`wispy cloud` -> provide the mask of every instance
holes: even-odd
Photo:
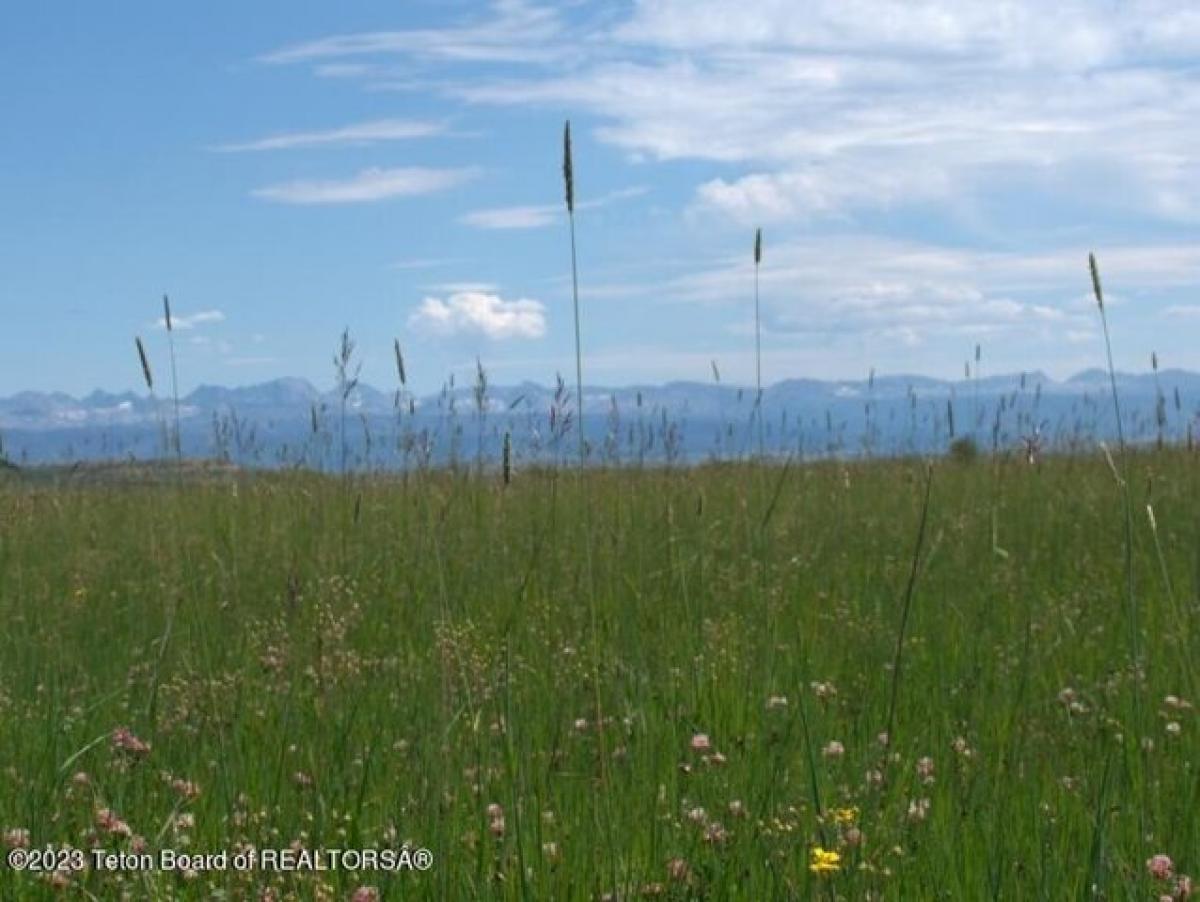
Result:
[[[1169,318],[1186,319],[1200,319],[1200,304],[1182,304],[1178,305],[1171,305],[1163,309],[1162,315]]]
[[[329,61],[352,57],[397,54],[438,61],[483,62],[543,62],[562,58],[571,51],[558,41],[565,28],[557,10],[519,0],[496,0],[491,5],[491,15],[477,21],[454,27],[352,33],[323,38],[282,48],[259,58],[263,62],[277,64]]]
[[[842,233],[783,239],[769,244],[761,276],[764,329],[770,336],[796,338],[894,338],[911,346],[937,340],[954,345],[973,335],[1003,335],[1015,341],[1051,341],[1068,331],[1083,333],[1094,327],[1095,305],[1087,292],[1087,247],[1069,247],[1040,252],[1003,252]],[[730,310],[744,304],[754,269],[749,253],[713,260],[679,276],[630,286],[629,296],[653,297],[663,302]],[[1192,286],[1200,263],[1200,248],[1183,245],[1102,246],[1097,252],[1112,287],[1129,286],[1156,292],[1176,291]],[[739,335],[749,327],[732,326]],[[1187,316],[1182,304],[1175,314]]]
[[[1086,0],[1068,0],[1051,6],[1032,0],[927,0],[899,5],[889,0],[814,0],[799,17],[790,3],[766,0],[731,6],[724,0],[651,0],[633,5],[624,21],[578,44],[579,58],[548,73],[467,79],[446,89],[468,102],[588,111],[600,120],[594,135],[640,159],[705,161],[751,167],[751,172],[705,182],[698,191],[698,205],[745,220],[814,218],[933,200],[946,207],[1017,186],[1039,195],[1104,204],[1179,223],[1200,220],[1200,167],[1190,149],[1200,140],[1200,71],[1178,64],[1200,49],[1200,17],[1164,0],[1133,1],[1098,16]]]
[[[171,325],[173,329],[182,331],[191,330],[199,326],[222,322],[227,318],[221,310],[211,309],[197,312],[193,314],[183,315],[172,313]],[[165,318],[161,317],[154,322],[155,328],[166,329],[166,324]]]
[[[546,332],[545,306],[538,301],[527,299],[506,301],[497,295],[473,291],[452,294],[445,300],[427,296],[409,318],[410,327],[428,334],[447,337],[460,335],[481,337],[492,340],[541,338]]]
[[[756,0],[732,6],[725,0],[645,0],[592,13],[524,0],[495,0],[484,15],[454,26],[331,36],[277,50],[263,58],[271,63],[314,63],[323,74],[359,79],[378,88],[402,66],[461,64],[455,77],[432,77],[428,89],[464,102],[576,110],[596,117],[595,137],[639,159],[709,161],[743,169],[698,184],[693,208],[746,222],[846,218],[862,211],[933,202],[943,209],[966,208],[975,198],[1023,190],[1046,201],[1099,204],[1175,223],[1200,221],[1200,166],[1192,150],[1200,139],[1200,69],[1179,64],[1200,54],[1200,14],[1173,0],[1132,0],[1097,15],[1091,0],[1066,0],[1050,6],[1037,0],[923,0],[899,5],[892,0],[812,0],[801,17],[783,0]],[[475,211],[466,221],[483,228],[538,228],[554,221],[552,207],[535,205]],[[481,64],[504,64],[499,74]]]
[[[460,221],[469,226],[485,229],[531,229],[549,226],[556,222],[565,213],[563,203],[551,204],[515,206],[484,209],[469,212],[461,217]],[[639,186],[618,190],[597,198],[575,204],[577,209],[582,210],[599,208],[626,199],[646,194],[647,189]]]
[[[373,168],[364,170],[352,177],[340,180],[298,180],[260,188],[251,192],[254,197],[274,202],[304,205],[327,204],[367,203],[398,197],[428,194],[450,189],[478,176],[479,171],[474,168],[441,169],[407,167],[389,169]]]
[[[446,133],[445,123],[399,119],[381,119],[359,123],[328,130],[297,132],[278,134],[247,142],[221,145],[212,149],[221,152],[247,152],[331,146],[365,146],[383,142],[430,137]]]
[[[421,286],[428,290],[451,294],[474,293],[494,293],[498,287],[495,283],[473,281],[457,281],[453,282],[442,282]]]
[[[388,265],[388,268],[405,271],[437,268],[462,262],[460,258],[412,258],[395,261]]]
[[[484,209],[469,212],[461,217],[460,222],[476,228],[491,229],[530,229],[548,226],[555,222],[562,213],[560,206],[547,204]]]

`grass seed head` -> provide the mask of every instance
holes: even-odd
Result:
[[[1094,253],[1089,253],[1089,267],[1093,286],[1094,294],[1100,309],[1103,313],[1104,307],[1102,288],[1096,259]]]
[[[406,386],[406,371],[401,348],[398,339],[394,339],[394,349],[399,379],[402,386]]]
[[[140,337],[135,337],[135,342],[143,374],[145,382],[149,390],[153,392],[153,381],[150,367],[143,343]]]
[[[563,171],[565,191],[565,199],[568,212],[573,214],[574,208],[574,186],[570,123],[567,119],[564,128],[563,151]]]

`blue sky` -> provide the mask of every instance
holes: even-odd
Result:
[[[1118,367],[1144,370],[1154,350],[1164,365],[1200,369],[1200,162],[1200,10],[1183,1],[883,0],[644,0],[600,3],[426,2],[8,4],[0,37],[0,103],[6,126],[0,149],[0,392],[137,388],[133,335],[145,337],[157,367],[167,365],[158,298],[168,291],[177,317],[181,383],[245,384],[288,374],[330,384],[332,352],[343,325],[358,339],[368,382],[392,386],[391,338],[401,338],[415,389],[434,391],[452,371],[468,379],[477,354],[498,383],[573,372],[569,261],[560,169],[562,120],[573,119],[586,381],[603,385],[708,378],[715,359],[726,382],[753,380],[752,240],[756,225],[766,233],[762,277],[764,377],[864,377],[870,369],[956,377],[981,343],[984,374],[1040,368],[1058,377],[1104,361],[1085,254],[1096,249],[1109,293]]]

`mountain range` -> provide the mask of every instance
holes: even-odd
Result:
[[[1106,371],[1091,368],[1059,382],[1038,371],[955,380],[903,375],[873,376],[864,380],[788,379],[763,389],[762,417],[772,450],[803,449],[806,435],[812,453],[855,453],[873,447],[881,453],[937,449],[957,431],[998,445],[1035,431],[1056,440],[1103,440],[1113,431],[1110,378]],[[498,451],[504,432],[527,457],[543,454],[573,428],[574,387],[528,383],[506,386],[446,384],[439,393],[418,395],[357,384],[346,398],[347,444],[359,459],[386,466],[403,439],[421,438],[426,459]],[[719,383],[714,381],[619,387],[584,387],[584,434],[593,446],[692,459],[743,451],[756,436],[754,388]],[[61,392],[22,392],[0,399],[0,436],[7,459],[32,463],[154,456],[163,452],[176,419],[173,399],[129,392],[117,394],[96,390],[80,399]],[[322,390],[300,378],[282,378],[242,388],[202,385],[179,399],[180,444],[187,455],[232,457],[231,445],[243,456],[251,445],[258,463],[283,463],[289,450],[320,466],[328,465],[329,441],[319,461],[312,456],[320,434],[341,433],[342,399],[339,389]],[[1144,438],[1162,431],[1181,438],[1198,416],[1200,374],[1182,370],[1116,375],[1128,435]]]

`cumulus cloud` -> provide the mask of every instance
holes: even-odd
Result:
[[[325,204],[368,203],[396,197],[429,194],[455,187],[477,176],[479,172],[474,168],[440,169],[407,167],[389,169],[373,168],[364,170],[352,177],[340,180],[298,180],[257,189],[252,192],[253,197],[275,202],[302,205]]]
[[[483,337],[490,340],[531,339],[541,338],[546,332],[545,306],[538,301],[527,299],[506,301],[497,295],[475,291],[453,293],[444,300],[427,296],[409,318],[410,327],[431,334],[445,337],[460,335]]]

